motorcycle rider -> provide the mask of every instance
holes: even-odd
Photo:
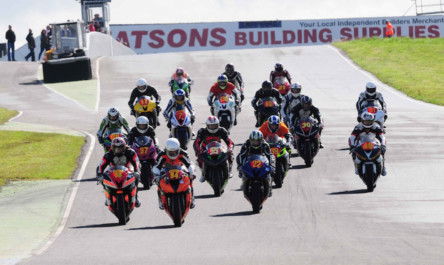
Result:
[[[191,86],[194,82],[191,78],[189,74],[185,72],[183,68],[182,67],[178,67],[171,77],[169,84],[169,85],[171,89],[171,93],[173,93],[173,89],[174,81],[177,81],[182,77],[186,79],[189,85],[188,90],[189,90],[188,93],[187,98],[189,95],[190,92],[191,94]]]
[[[191,123],[193,124],[195,120],[195,112],[192,106],[190,101],[186,96],[185,92],[181,89],[177,89],[173,94],[173,98],[169,100],[168,104],[164,112],[163,113],[164,118],[168,121],[167,126],[170,130],[171,128],[171,119],[170,117],[173,112],[177,109],[178,105],[183,105],[187,108],[190,113],[191,117]]]
[[[290,125],[290,119],[291,121],[290,113],[291,109],[295,107],[296,105],[300,103],[300,100],[303,95],[301,95],[301,91],[302,87],[299,83],[292,83],[290,87],[290,93],[289,93],[283,97],[283,101],[281,110],[281,114],[284,122],[288,125]]]
[[[135,116],[134,104],[135,100],[142,96],[147,96],[154,97],[156,101],[156,107],[157,117],[161,111],[160,105],[161,98],[156,89],[152,86],[148,85],[146,80],[142,78],[141,78],[137,80],[137,87],[133,89],[133,90],[130,96],[128,103],[131,113],[131,115]],[[159,119],[157,119],[157,125],[159,126],[160,124]]]
[[[323,119],[320,112],[318,108],[317,108],[312,104],[312,100],[311,98],[307,96],[302,96],[304,97],[301,97],[300,103],[294,107],[291,111],[291,121],[292,131],[294,128],[296,120],[297,122],[300,118],[305,117],[313,116],[318,122],[319,124],[319,136],[321,136],[322,131],[324,126],[323,121]],[[321,137],[319,140],[320,148],[324,148],[324,147],[321,141]]]
[[[236,85],[236,81],[238,83],[240,92],[241,102],[243,102],[244,98],[244,83],[240,72],[235,71],[235,68],[233,64],[232,63],[228,63],[225,67],[225,72],[221,74],[224,75],[226,75],[228,79],[229,82],[235,85]]]
[[[121,137],[117,137],[113,139],[110,151],[106,152],[97,168],[97,179],[103,186],[103,174],[107,174],[105,171],[108,165],[115,166],[124,166],[128,168],[131,164],[133,168],[133,175],[136,180],[136,188],[138,184],[140,177],[140,163],[137,154],[133,149],[126,145],[125,140]],[[139,208],[141,204],[138,199],[137,188],[136,195],[136,201],[135,206]],[[107,206],[107,203],[104,204]]]
[[[361,115],[361,122],[356,125],[349,138],[349,145],[352,156],[355,166],[355,174],[359,174],[358,169],[355,158],[355,155],[353,151],[357,146],[360,137],[364,135],[373,135],[377,139],[378,139],[381,145],[381,151],[383,159],[383,166],[381,171],[381,175],[384,176],[386,175],[385,160],[384,155],[386,151],[386,140],[382,128],[375,122],[375,118],[373,114],[364,111]]]
[[[198,157],[197,161],[200,168],[202,172],[202,174],[199,180],[201,182],[205,182],[205,177],[202,170],[203,165],[201,160],[199,156],[205,149],[200,145],[204,144],[205,145],[212,141],[216,141],[221,142],[222,139],[227,145],[228,151],[229,173],[229,177],[232,178],[232,169],[233,157],[232,152],[234,147],[234,143],[229,137],[228,133],[226,129],[220,126],[219,119],[214,116],[209,116],[206,121],[206,127],[199,129],[196,139],[193,145],[196,157]]]
[[[269,135],[276,134],[281,138],[285,139],[286,141],[286,146],[285,146],[289,153],[291,153],[291,148],[289,144],[291,142],[292,138],[290,131],[286,125],[284,124],[286,123],[281,122],[279,117],[275,115],[271,115],[268,119],[259,129],[262,133],[263,134],[263,138],[266,139]]]
[[[274,97],[279,105],[281,105],[282,101],[282,97],[278,90],[274,88],[273,89],[272,83],[268,81],[264,81],[261,88],[260,89],[256,91],[255,95],[251,103],[255,111],[254,113],[256,117],[256,123],[255,127],[257,127],[261,126],[259,119],[258,114],[258,108],[257,104],[260,99],[270,97]]]
[[[235,104],[236,104],[235,111],[235,116],[234,125],[237,125],[237,114],[238,114],[240,110],[239,106],[240,102],[240,97],[234,84],[233,84],[228,81],[228,77],[225,75],[222,75],[218,76],[217,81],[213,84],[211,88],[208,96],[207,99],[208,104],[211,108],[211,114],[214,115],[213,102],[213,98],[217,98],[220,94],[224,94],[225,93],[229,95],[233,95],[234,96]]]
[[[289,72],[282,67],[284,66],[280,63],[276,63],[274,68],[276,69],[270,73],[270,80],[273,85],[277,77],[283,76],[284,77],[288,80],[289,84],[291,84],[291,77]]]
[[[164,151],[163,151],[158,154],[158,163],[153,168],[153,173],[155,177],[155,181],[158,186],[158,191],[159,207],[162,211],[164,208],[161,200],[160,191],[160,179],[165,173],[163,170],[164,163],[175,164],[181,163],[183,170],[188,171],[190,178],[190,182],[192,199],[190,208],[193,209],[195,206],[194,192],[192,182],[196,178],[195,173],[194,166],[190,159],[188,154],[185,150],[181,149],[179,141],[175,138],[169,138],[166,142]]]
[[[104,117],[100,125],[99,129],[97,133],[98,141],[101,144],[105,143],[104,142],[103,135],[107,130],[115,129],[119,129],[123,128],[128,134],[130,131],[129,125],[126,119],[122,116],[117,108],[111,107],[108,111],[108,113],[106,117]]]
[[[128,135],[128,146],[132,146],[136,138],[141,136],[145,136],[149,137],[153,140],[157,150],[159,151],[158,143],[157,140],[154,128],[153,127],[149,125],[149,121],[147,117],[143,116],[141,116],[136,119],[136,126],[131,129]]]
[[[377,101],[381,104],[382,109],[386,114],[384,117],[384,121],[385,120],[387,119],[387,107],[382,95],[380,92],[377,92],[377,88],[375,84],[369,81],[366,85],[366,91],[360,93],[358,100],[356,104],[356,108],[358,113],[358,117],[357,119],[359,123],[360,121],[361,115],[363,111],[363,110],[370,100],[371,101]]]
[[[251,155],[262,155],[266,156],[269,162],[271,169],[270,173],[274,173],[275,169],[275,161],[274,156],[271,152],[269,145],[264,140],[263,134],[258,130],[253,130],[250,134],[249,139],[243,144],[239,153],[236,158],[237,165],[237,169],[239,173],[239,177],[242,178],[242,183],[241,188],[242,190],[245,180],[243,176],[242,166],[243,166],[247,158]],[[269,180],[270,188],[269,197],[273,196],[272,195],[271,182],[271,174]]]

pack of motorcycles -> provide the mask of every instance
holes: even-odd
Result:
[[[276,161],[274,173],[265,155],[250,155],[241,168],[246,179],[243,188],[244,197],[250,202],[254,213],[259,213],[268,197],[271,187],[267,179],[271,175],[276,188],[281,188],[290,167],[290,156],[291,150],[286,150],[285,140],[275,134],[265,138]],[[191,180],[189,174],[181,165],[168,164],[164,166],[165,175],[159,183],[161,198],[165,211],[172,219],[176,227],[181,227],[190,209],[191,201]],[[109,168],[108,176],[103,182],[105,195],[111,203],[107,207],[118,219],[120,224],[124,225],[129,221],[129,217],[135,206],[135,199],[137,188],[135,178],[129,169],[123,166]],[[222,195],[229,179],[229,169],[227,147],[216,140],[207,144],[199,156],[203,162],[202,170],[207,182],[212,186],[215,198]],[[355,158],[360,160],[359,175],[367,187],[368,192],[373,191],[381,171],[382,162],[380,145],[377,139],[362,138],[354,151]],[[294,139],[293,145],[299,155],[304,161],[307,167],[311,166],[320,147],[319,123],[311,117],[300,118],[294,125],[292,133]],[[154,140],[146,136],[137,137],[131,147],[137,152],[141,165],[140,181],[144,189],[149,189],[153,186],[154,177],[152,171],[152,164],[148,162],[157,159],[157,152]],[[170,117],[171,121],[171,128],[170,135],[178,139],[182,148],[187,147],[192,137],[191,113],[185,108],[176,108]],[[220,126],[224,127],[228,132],[232,129],[236,113],[234,98],[227,94],[220,94],[213,103],[214,115],[220,119]],[[141,96],[134,107],[136,117],[145,116],[149,119],[151,125],[155,128],[157,124],[156,101],[148,96]],[[258,102],[259,119],[262,123],[272,115],[280,115],[280,107],[275,98],[264,98]],[[105,132],[103,145],[106,152],[110,148],[112,140],[116,137],[127,138],[119,128]],[[366,107],[368,112],[375,114],[377,122],[384,128],[383,119],[379,119],[380,106],[372,105]],[[284,96],[288,92],[287,84],[280,80],[275,86]],[[180,84],[173,84],[177,88],[188,88],[186,81],[182,80]]]

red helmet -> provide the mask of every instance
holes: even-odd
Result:
[[[183,76],[184,74],[185,73],[183,68],[182,67],[178,67],[176,70],[176,74],[179,78],[179,76]]]

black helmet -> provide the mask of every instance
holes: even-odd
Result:
[[[234,65],[230,63],[228,63],[225,67],[225,72],[228,74],[233,74],[234,72]]]
[[[301,99],[301,105],[304,110],[309,110],[311,108],[312,104],[312,100],[311,98],[307,96],[303,96]]]
[[[269,90],[273,89],[272,88],[272,83],[268,81],[264,81],[262,84],[262,89]]]
[[[283,70],[283,65],[279,63],[276,63],[275,66],[275,70],[277,73],[281,73]]]

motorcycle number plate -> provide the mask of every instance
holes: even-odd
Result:
[[[366,142],[361,145],[362,149],[366,151],[373,150],[374,148],[374,144],[371,142]]]
[[[221,151],[219,147],[211,147],[209,150],[210,155],[216,155],[220,154]]]
[[[180,171],[176,169],[173,169],[168,171],[169,177],[171,180],[178,179],[179,177],[179,173]]]
[[[378,109],[375,107],[368,107],[367,110],[367,112],[374,114],[377,113]]]
[[[280,91],[284,91],[286,88],[286,86],[284,85],[280,85],[278,90]]]
[[[149,148],[147,147],[141,147],[139,150],[140,154],[142,155],[146,155],[148,152]]]
[[[114,133],[112,134],[108,137],[112,140],[118,137],[121,137],[121,134],[117,133]]]
[[[274,102],[269,100],[270,101],[265,101],[264,104],[265,107],[273,107],[275,105]]]
[[[143,98],[139,101],[139,103],[142,107],[143,106],[149,105],[147,104],[151,101],[149,99]]]
[[[228,97],[224,96],[223,96],[221,97],[220,97],[219,101],[221,101],[219,102],[223,104],[228,103]]]
[[[114,170],[113,173],[115,178],[121,178],[123,175],[123,170]]]
[[[271,153],[276,156],[279,154],[279,148],[275,147],[274,147],[272,148],[271,149]]]
[[[177,120],[183,120],[186,116],[186,114],[184,110],[178,110],[180,111],[176,111],[175,115]]]
[[[251,164],[250,162],[252,168],[261,168],[263,164],[263,162],[259,160],[253,160],[252,162],[251,160]]]

